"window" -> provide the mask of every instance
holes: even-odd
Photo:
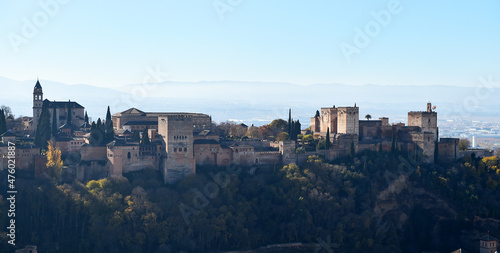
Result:
[[[184,148],[184,152],[187,152],[187,148]]]
[[[127,158],[130,159],[131,157],[131,153],[129,151],[127,154]]]
[[[174,148],[174,152],[177,152],[177,148]]]

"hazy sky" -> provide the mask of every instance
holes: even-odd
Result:
[[[321,83],[368,84],[456,85],[475,86],[479,76],[492,75],[500,79],[500,1],[426,1],[420,0],[383,1],[281,0],[213,0],[195,1],[191,0],[125,1],[58,1],[54,0],[24,1],[0,0],[0,75],[17,80],[35,79],[38,74],[43,79],[73,84],[80,83],[112,87],[130,83],[141,83],[147,73],[147,68],[157,66],[170,74],[168,81],[217,81],[221,80],[289,82],[302,84]]]

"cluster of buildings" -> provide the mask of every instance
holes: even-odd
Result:
[[[46,159],[25,133],[26,130],[33,133],[38,123],[44,102],[48,105],[51,116],[51,125],[55,119],[58,132],[55,139],[56,145],[62,152],[65,164],[65,172],[69,176],[84,180],[113,176],[120,176],[125,173],[147,169],[153,169],[161,171],[165,183],[173,183],[190,174],[196,173],[196,166],[226,166],[234,164],[245,166],[259,166],[304,162],[310,155],[324,155],[329,160],[365,150],[382,151],[390,151],[396,149],[422,162],[431,163],[436,161],[445,162],[456,160],[466,153],[459,151],[459,138],[440,138],[437,123],[437,114],[428,102],[426,111],[412,111],[408,113],[408,126],[402,123],[390,124],[388,118],[380,118],[376,120],[360,120],[359,107],[322,107],[311,120],[310,130],[303,130],[303,134],[312,134],[316,140],[330,138],[331,146],[326,150],[297,152],[297,148],[304,143],[292,141],[271,142],[262,140],[222,142],[212,129],[212,120],[209,115],[200,113],[148,112],[133,108],[112,115],[112,119],[115,136],[113,141],[99,145],[91,145],[90,138],[91,126],[86,119],[85,108],[76,102],[68,101],[51,101],[44,99],[42,85],[37,80],[33,93],[33,117],[22,122],[27,122],[25,132],[8,131],[1,136],[3,142],[0,146],[1,154],[7,154],[7,141],[17,142],[16,162],[18,168],[32,168],[38,173],[43,173]],[[148,135],[150,141],[142,144],[132,137],[135,132]],[[493,155],[484,151],[480,156]],[[0,163],[0,168],[6,168],[6,164]]]

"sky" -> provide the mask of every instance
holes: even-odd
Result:
[[[87,84],[104,87],[117,87],[127,84],[142,83],[151,68],[161,69],[161,73],[169,73],[161,79],[183,82],[231,80],[243,81],[287,82],[307,85],[315,83],[339,83],[353,85],[373,84],[394,85],[448,85],[471,86],[477,85],[478,77],[491,75],[500,80],[500,0],[468,1],[379,0],[375,1],[291,0],[226,0],[88,1],[60,0],[20,1],[0,0],[0,76],[16,80],[44,79],[71,84]]]

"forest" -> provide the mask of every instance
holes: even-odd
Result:
[[[498,157],[467,157],[455,163],[430,165],[417,164],[399,153],[366,151],[353,157],[347,157],[328,162],[317,156],[310,156],[305,164],[268,167],[198,167],[196,175],[191,175],[174,185],[163,185],[159,171],[150,170],[132,173],[120,178],[108,178],[86,182],[60,182],[48,176],[35,178],[30,171],[17,171],[16,247],[7,244],[6,229],[0,231],[0,248],[7,249],[21,248],[26,245],[37,245],[40,252],[217,252],[258,249],[267,245],[286,243],[302,243],[303,247],[296,252],[328,252],[324,245],[335,252],[450,252],[459,248],[475,252],[478,245],[476,236],[490,232],[493,236],[500,237],[500,190],[500,169]],[[8,227],[6,190],[2,190],[0,194],[0,228]],[[0,180],[0,188],[7,189],[7,180]],[[6,171],[1,171],[0,178],[7,178]],[[478,222],[485,219],[491,222]]]

